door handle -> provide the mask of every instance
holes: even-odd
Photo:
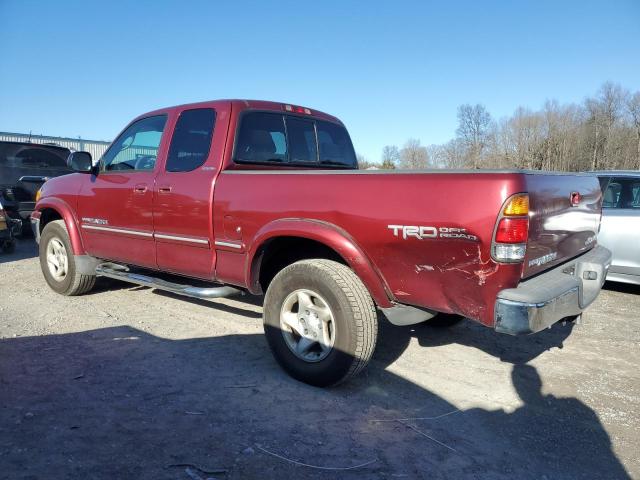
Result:
[[[145,184],[137,184],[136,186],[135,184],[134,191],[136,193],[146,193],[147,189],[147,185]]]
[[[171,186],[162,186],[158,188],[159,193],[163,194],[170,193],[172,189],[172,187]]]

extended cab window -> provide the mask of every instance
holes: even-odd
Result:
[[[166,166],[166,172],[186,172],[194,170],[204,164],[209,154],[216,115],[214,109],[193,109],[182,112],[176,124],[172,139]]]
[[[166,115],[159,115],[139,120],[128,127],[114,142],[104,154],[101,161],[102,171],[149,171],[154,169],[156,163],[159,146],[166,122]]]
[[[306,166],[311,165],[357,168],[355,153],[346,129],[340,125],[324,121],[292,115],[263,112],[249,112],[242,116],[235,151],[234,160],[239,163],[288,163],[292,165]]]
[[[603,203],[603,208],[632,209],[640,208],[640,182],[638,179],[629,177],[615,177],[610,180],[604,194]]]

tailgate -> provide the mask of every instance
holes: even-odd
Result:
[[[602,195],[597,177],[586,174],[526,173],[526,190],[529,194],[530,210],[529,238],[524,262],[522,278],[529,277],[577,256],[595,246],[600,220]],[[579,201],[572,205],[572,197],[579,193]]]

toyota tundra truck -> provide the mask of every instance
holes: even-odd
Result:
[[[372,357],[378,333],[377,308],[395,326],[425,322],[440,312],[462,315],[504,334],[518,335],[536,333],[567,317],[577,317],[599,294],[611,261],[610,251],[597,245],[602,195],[597,178],[591,175],[513,170],[485,171],[359,171],[349,133],[336,117],[304,107],[263,101],[223,100],[159,109],[136,118],[122,131],[95,165],[87,152],[72,152],[68,165],[77,173],[49,180],[42,188],[31,221],[39,246],[41,269],[50,288],[63,295],[79,295],[90,291],[99,275],[201,299],[225,297],[243,293],[264,294],[264,323],[266,338],[277,361],[292,377],[316,386],[331,386],[358,374]]]

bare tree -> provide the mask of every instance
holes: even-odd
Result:
[[[358,168],[364,170],[368,169],[374,166],[374,164],[366,159],[362,154],[358,153],[357,152],[356,157],[358,165]]]
[[[479,168],[483,150],[486,145],[491,121],[491,117],[484,106],[480,104],[473,105],[465,104],[458,107],[458,127],[456,131],[458,137],[462,139],[467,147],[468,162],[472,168]]]
[[[383,148],[382,157],[382,161],[381,168],[386,169],[395,169],[397,164],[400,162],[400,152],[397,146],[393,145],[388,145]]]
[[[628,96],[626,102],[626,107],[630,117],[635,134],[636,140],[636,151],[635,168],[640,170],[640,91]]]
[[[409,139],[400,151],[400,167],[406,169],[424,169],[428,167],[428,155],[426,147],[421,146],[419,139]]]
[[[596,97],[586,99],[585,106],[589,116],[588,126],[590,126],[592,138],[591,139],[591,169],[595,170],[599,168],[601,164],[612,163],[608,160],[613,154],[613,157],[618,146],[613,141],[613,130],[622,113],[622,106],[627,93],[623,90],[621,86],[610,82],[605,82],[600,89]]]
[[[482,105],[463,105],[458,108],[458,126],[456,138],[442,145],[421,146],[418,140],[411,138],[399,152],[395,147],[387,146],[383,151],[382,160],[396,163],[400,168],[424,168],[428,166],[439,168],[523,168],[549,170],[580,171],[602,169],[640,169],[640,91],[630,93],[619,85],[606,81],[596,93],[579,104],[561,104],[555,100],[547,101],[539,111],[520,107],[510,116],[495,122]]]

